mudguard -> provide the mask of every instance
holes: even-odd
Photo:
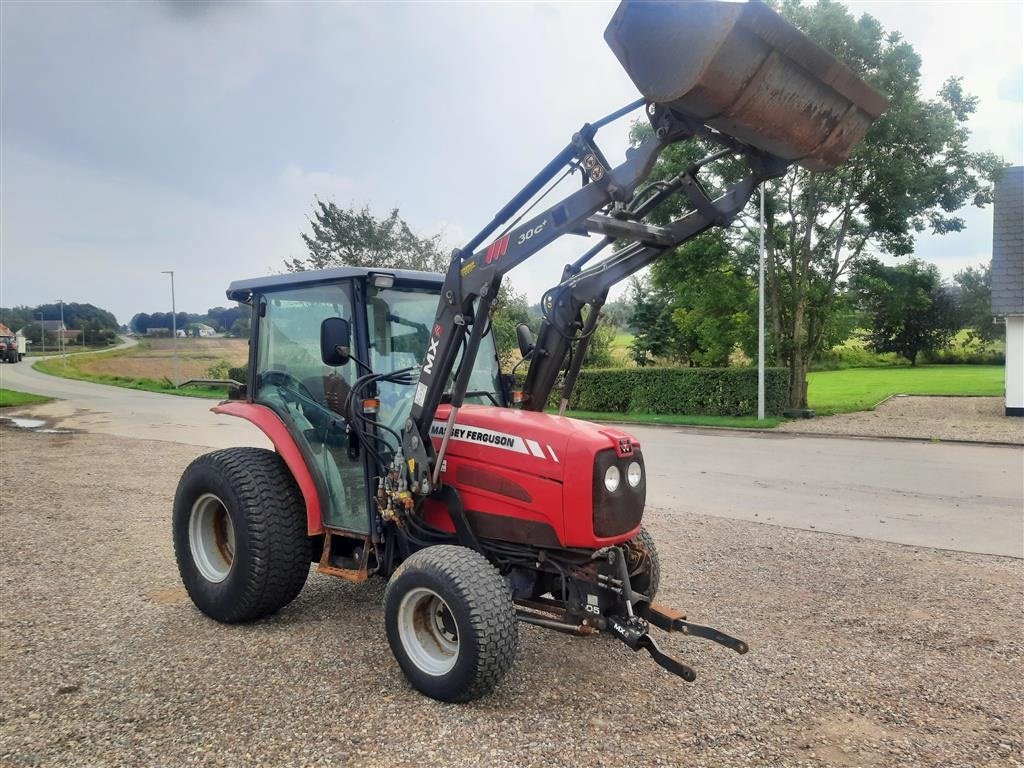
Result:
[[[293,475],[305,502],[307,519],[307,531],[310,536],[323,533],[321,504],[313,477],[296,442],[279,416],[271,409],[265,406],[242,401],[227,401],[212,408],[211,412],[242,418],[257,426],[271,441]]]

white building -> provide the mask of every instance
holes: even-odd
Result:
[[[1005,379],[1006,394],[1005,411],[1007,416],[1024,416],[1024,165],[1007,169],[995,188],[992,267],[991,272],[991,297],[992,311],[995,316],[1004,318],[1006,327],[1006,356]]]

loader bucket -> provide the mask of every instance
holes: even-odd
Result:
[[[888,101],[840,62],[761,2],[650,2],[622,0],[606,30],[605,39],[645,99],[666,105],[745,143],[812,170],[827,170],[843,163],[877,117],[885,110]]]

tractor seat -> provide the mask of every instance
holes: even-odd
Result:
[[[347,381],[335,373],[325,376],[317,376],[304,379],[303,384],[316,400],[334,412],[345,418],[344,408],[351,388]]]

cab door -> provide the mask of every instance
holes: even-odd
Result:
[[[325,526],[363,535],[369,532],[366,470],[359,450],[352,440],[343,413],[347,396],[358,374],[353,361],[337,366],[326,366],[320,356],[320,330],[322,321],[329,317],[339,317],[355,324],[352,281],[342,281],[338,283],[268,292],[260,296],[255,401],[274,409],[289,428],[305,458],[319,490]]]

